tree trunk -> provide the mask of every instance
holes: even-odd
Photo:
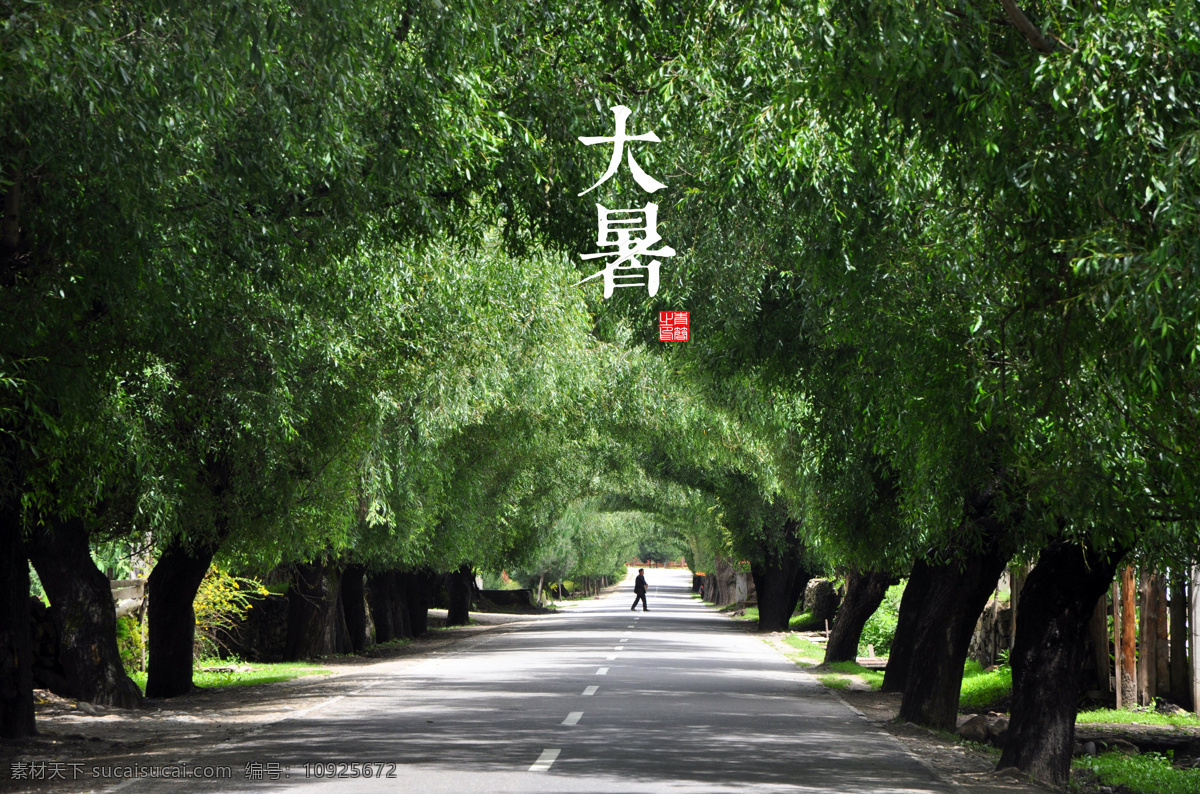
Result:
[[[341,595],[343,610],[351,651],[356,653],[361,652],[370,644],[370,639],[367,618],[364,581],[365,577],[365,566],[356,564],[346,566],[341,578]]]
[[[897,577],[883,572],[850,570],[847,575],[845,596],[836,614],[826,648],[824,664],[841,661],[855,661],[862,631],[867,621],[880,606],[889,587],[898,581]]]
[[[545,574],[540,572],[536,592],[536,603],[539,607],[542,606],[542,592]]]
[[[881,688],[881,692],[903,692],[906,683],[914,646],[921,623],[925,600],[933,583],[933,568],[922,559],[918,559],[913,564],[908,581],[903,592],[899,609],[897,623]]]
[[[1124,666],[1122,656],[1122,640],[1123,634],[1122,627],[1123,619],[1119,577],[1113,580],[1111,595],[1113,622],[1114,689],[1114,696],[1116,709],[1122,709],[1124,701]]]
[[[56,694],[98,704],[123,708],[137,708],[143,700],[141,690],[125,672],[116,640],[116,618],[109,580],[96,566],[90,554],[88,529],[81,517],[35,528],[28,544],[30,557],[51,603],[50,611],[59,639],[59,661],[69,690]]]
[[[471,566],[464,562],[456,571],[451,572],[446,576],[448,597],[447,626],[468,625],[470,612],[474,575]]]
[[[413,637],[423,636],[428,630],[428,611],[435,577],[429,572],[423,569],[418,571],[398,573],[397,579],[404,597],[404,602],[410,630]]]
[[[1086,630],[1091,615],[1113,576],[1124,549],[1111,556],[1057,540],[1044,549],[1024,588],[1023,608],[1012,658],[1013,689],[1010,727],[999,767],[1015,767],[1036,779],[1059,787],[1067,784],[1074,742],[1074,728]]]
[[[1026,564],[1023,563],[1009,567],[1010,593],[1010,618],[1009,647],[1010,653],[1014,647],[1017,629],[1018,615],[1020,604],[1020,596],[1028,571]]]
[[[938,729],[953,731],[955,727],[963,670],[971,637],[979,617],[1009,556],[998,549],[994,537],[982,551],[967,554],[961,562],[931,567],[932,583],[922,602],[922,613],[912,649],[899,716],[901,720]]]
[[[1186,645],[1187,641],[1187,598],[1185,594],[1186,576],[1178,570],[1173,570],[1170,598],[1170,678],[1172,699],[1183,708],[1191,708],[1190,686]]]
[[[1110,693],[1108,625],[1108,619],[1107,586],[1106,593],[1101,595],[1096,604],[1090,623],[1090,645],[1092,664],[1094,671],[1094,684],[1097,690],[1106,696]]]
[[[1191,651],[1190,684],[1193,711],[1200,714],[1200,595],[1197,591],[1200,587],[1200,565],[1192,565],[1190,573],[1190,579],[1188,591],[1190,597],[1188,619],[1190,631],[1189,647]]]
[[[774,544],[766,544],[763,550],[763,561],[752,564],[751,569],[757,595],[759,612],[758,631],[763,632],[786,631],[792,614],[810,576],[800,566],[801,542],[796,532],[797,524],[790,519],[786,519],[783,526],[784,544],[782,551]]]
[[[1137,704],[1137,668],[1135,651],[1136,621],[1135,593],[1136,589],[1133,566],[1125,566],[1121,572],[1122,629],[1121,646],[1122,678],[1122,701],[1125,708],[1130,708]]]
[[[32,674],[33,653],[30,632],[30,581],[19,516],[15,506],[6,500],[0,504],[0,738],[15,739],[36,735]]]
[[[392,592],[394,585],[391,572],[377,572],[370,575],[367,579],[366,592],[369,602],[375,628],[375,643],[386,643],[396,638],[397,634],[393,618],[393,603]]]
[[[148,578],[148,674],[146,696],[153,698],[169,698],[186,694],[192,690],[193,657],[195,637],[195,616],[193,604],[197,592],[219,546],[217,541],[189,547],[178,536],[168,544]]]
[[[1152,705],[1157,689],[1157,670],[1158,600],[1154,584],[1154,574],[1149,568],[1141,567],[1139,581],[1140,621],[1139,634],[1141,638],[1139,645],[1137,691],[1139,705]]]
[[[335,564],[323,559],[312,563],[297,564],[294,568],[293,579],[288,592],[288,621],[285,660],[293,661],[337,654],[338,647],[339,612],[338,608],[339,572]]]
[[[1169,638],[1168,634],[1169,618],[1168,607],[1166,599],[1166,577],[1161,574],[1156,574],[1154,580],[1154,588],[1157,601],[1157,645],[1155,658],[1157,663],[1155,696],[1170,697],[1169,646]]]

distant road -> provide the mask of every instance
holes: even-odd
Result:
[[[807,792],[927,792],[947,790],[890,737],[843,706],[810,677],[729,620],[691,597],[688,571],[653,569],[647,571],[649,612],[631,613],[632,583],[615,594],[571,605],[560,614],[497,631],[464,650],[440,656],[396,676],[347,679],[347,695],[191,758],[190,765],[232,768],[232,780],[135,781],[120,787],[121,792],[201,791],[626,792],[802,791]]]

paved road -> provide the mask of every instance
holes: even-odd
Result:
[[[672,791],[932,792],[946,790],[892,739],[842,705],[819,685],[756,638],[689,595],[690,575],[683,571],[650,570],[649,612],[631,613],[632,589],[574,605],[562,613],[491,634],[463,651],[435,658],[401,675],[366,677],[349,685],[347,696],[210,750],[189,763],[231,766],[235,779],[174,785],[147,780],[129,782],[120,791],[311,791],[597,792]],[[395,779],[330,778],[327,763],[371,762],[373,771],[394,772]],[[279,764],[277,781],[263,765],[263,781],[244,778],[249,764]]]

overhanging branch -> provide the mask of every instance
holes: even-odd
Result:
[[[1026,16],[1013,0],[1000,0],[1009,18],[1015,26],[1025,37],[1033,48],[1039,52],[1046,53],[1054,52],[1056,48]]]

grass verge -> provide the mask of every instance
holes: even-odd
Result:
[[[1200,726],[1200,716],[1185,712],[1170,714],[1164,714],[1148,709],[1144,710],[1138,709],[1130,710],[1099,709],[1078,712],[1076,723],[1159,725],[1184,726]]]
[[[1012,696],[1012,670],[1006,666],[997,668],[989,672],[984,670],[981,665],[973,660],[968,660],[964,667],[964,673],[960,693],[960,711],[978,711],[995,710]]]
[[[242,664],[232,664],[214,663],[211,670],[200,666],[196,667],[193,673],[193,681],[197,686],[206,688],[211,687],[246,686],[273,683],[305,676],[331,674],[332,670],[316,667],[304,662],[284,662],[286,663]],[[131,672],[130,676],[144,693],[147,675],[145,672]]]
[[[824,667],[832,672],[817,677],[826,686],[836,689],[845,689],[857,678],[874,690],[878,690],[882,686],[884,671],[868,669],[854,662],[834,662]]]
[[[1129,756],[1115,751],[1095,757],[1083,757],[1075,761],[1073,765],[1075,772],[1104,786],[1117,787],[1119,791],[1135,794],[1193,794],[1200,790],[1200,769],[1180,769],[1173,766],[1169,757],[1155,753],[1147,753]],[[1073,780],[1072,788],[1079,791],[1080,785]]]
[[[797,650],[788,654],[790,660],[802,666],[813,666],[821,663],[824,657],[824,648],[797,634],[789,634],[783,638],[784,643]]]

